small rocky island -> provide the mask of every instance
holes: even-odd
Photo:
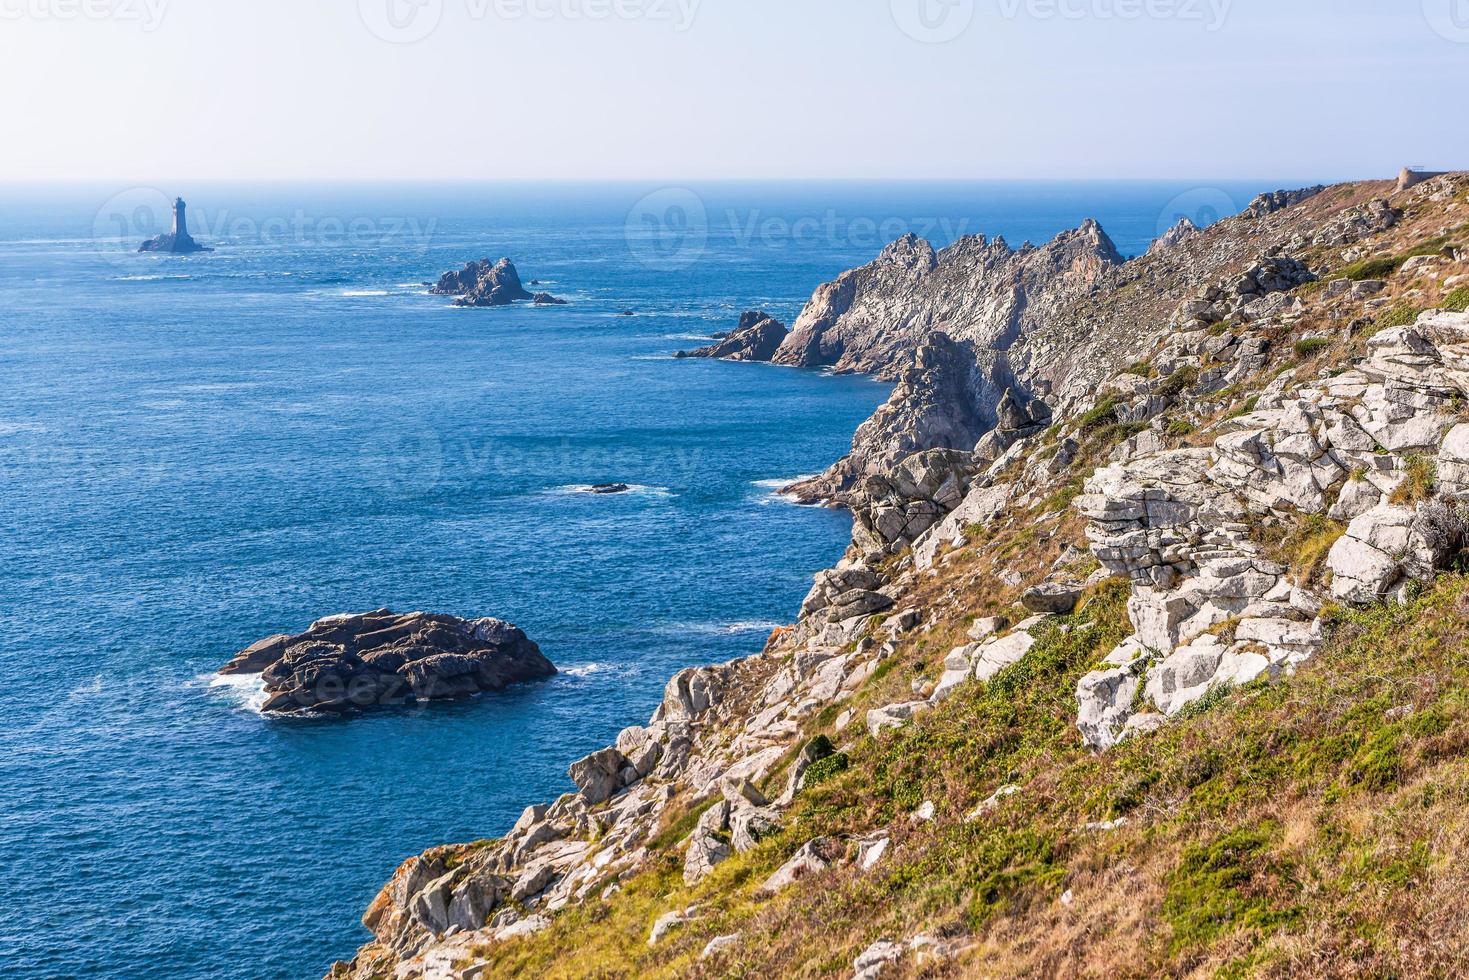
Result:
[[[184,200],[180,197],[175,200],[173,207],[173,224],[171,233],[159,235],[147,240],[140,245],[138,252],[146,252],[176,254],[188,254],[213,251],[213,249],[198,244],[187,231],[186,206]]]
[[[680,351],[674,355],[678,358],[709,358],[739,361],[769,361],[786,338],[788,331],[785,325],[762,311],[748,311],[742,315],[735,331],[720,338],[717,344],[691,351]]]
[[[453,296],[455,305],[469,307],[490,307],[507,306],[517,302],[528,301],[535,305],[566,305],[566,301],[545,292],[532,293],[526,290],[513,263],[506,257],[494,262],[486,258],[465,265],[463,269],[445,273],[430,290],[432,294]]]
[[[557,670],[520,628],[497,619],[462,620],[452,616],[421,613],[396,614],[383,608],[374,612],[333,616],[316,621],[303,634],[270,636],[241,651],[219,672],[223,675],[262,675],[268,697],[262,708],[263,712],[344,714],[417,702],[462,699],[520,682],[554,676]]]

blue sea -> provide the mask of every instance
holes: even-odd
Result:
[[[0,974],[20,978],[315,978],[367,938],[358,916],[401,860],[431,845],[501,835],[525,805],[567,792],[566,765],[649,715],[675,670],[758,652],[772,626],[792,619],[813,573],[839,559],[850,529],[844,513],[792,506],[774,488],[835,461],[888,390],[871,379],[757,365],[672,360],[755,307],[792,321],[813,289],[909,230],[942,244],[968,232],[1039,242],[1094,215],[1130,255],[1183,214],[1207,223],[1277,184],[1261,183],[314,186],[224,184],[0,186],[0,832]],[[335,613],[383,607],[508,618],[523,627],[563,671],[557,678],[466,703],[335,721],[262,718],[250,684],[219,684],[212,671],[249,642]],[[462,311],[423,285],[470,259],[504,256],[569,306]],[[136,254],[137,242],[166,228],[172,195],[188,199],[191,232],[216,251],[187,258]],[[626,496],[590,496],[577,488],[611,480],[635,485]]]

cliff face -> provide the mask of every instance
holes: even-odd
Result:
[[[1137,358],[1175,319],[1177,308],[1198,284],[1238,273],[1249,259],[1294,243],[1295,229],[1321,217],[1305,206],[1322,188],[1266,194],[1207,235],[1181,225],[1167,233],[1144,257],[1124,263],[1098,223],[1090,221],[1042,246],[1013,250],[1001,239],[965,238],[939,253],[912,235],[895,242],[875,261],[819,288],[773,359],[778,363],[867,372],[903,382],[876,418],[856,434],[851,454],[821,476],[791,488],[802,499],[848,503],[843,497],[863,476],[879,472],[904,455],[933,448],[975,450],[992,455],[1009,445],[976,445],[998,424],[998,404],[1008,390],[1024,406],[1036,401],[1047,410],[1070,410],[1092,399],[1097,386]],[[967,377],[909,370],[918,351],[934,345],[928,339],[936,330],[970,353]],[[1355,229],[1337,229],[1343,240]]]
[[[799,366],[830,366],[840,371],[860,371],[891,379],[908,362],[919,343],[933,330],[945,331],[955,340],[981,349],[1009,350],[1034,326],[1095,284],[1106,270],[1121,263],[1121,257],[1098,224],[1089,221],[1040,248],[1011,249],[1003,239],[988,240],[982,236],[965,237],[937,254],[928,243],[910,234],[888,246],[874,263],[848,272],[817,290],[773,359],[778,363]]]
[[[1144,257],[1120,264],[1095,225],[1021,252],[974,239],[938,255],[911,238],[820,290],[776,356],[883,372],[899,381],[892,400],[865,424],[832,481],[853,513],[853,544],[839,565],[819,574],[796,619],[756,657],[679,673],[652,719],[570,768],[575,792],[529,809],[503,840],[435,849],[402,865],[363,919],[375,937],[333,977],[689,976],[1456,975],[1469,967],[1469,927],[1455,914],[1469,769],[1469,670],[1457,653],[1469,634],[1465,541],[1469,484],[1469,174],[1398,190],[1386,182],[1266,196],[1232,220],[1165,240]]]

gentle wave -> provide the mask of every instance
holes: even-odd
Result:
[[[339,294],[344,297],[378,297],[390,295],[387,290],[344,290]]]
[[[664,498],[676,496],[668,487],[631,484],[628,485],[628,490],[617,493],[608,493],[598,494],[593,492],[595,485],[581,484],[574,484],[552,488],[548,493],[559,495],[581,495],[614,497],[638,495]]]

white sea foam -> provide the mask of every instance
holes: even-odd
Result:
[[[213,674],[202,676],[199,680],[205,683],[209,689],[229,698],[240,707],[258,714],[268,698],[263,677],[259,674],[247,675],[226,675]]]
[[[387,290],[343,290],[340,295],[344,297],[352,297],[356,298],[365,297],[377,297],[390,295]]]
[[[729,623],[692,623],[678,624],[669,628],[669,632],[690,632],[708,635],[737,635],[751,633],[767,634],[786,624],[763,620],[742,620]]]
[[[821,474],[804,474],[793,477],[753,481],[753,485],[766,492],[759,499],[759,504],[766,505],[778,503],[799,504],[799,500],[795,495],[780,492],[782,488],[814,478]]]
[[[601,673],[614,671],[618,669],[616,665],[601,662],[586,663],[560,669],[560,673],[574,677],[584,677]]]
[[[47,430],[42,423],[28,422],[8,422],[0,419],[0,436],[24,433],[39,433]]]
[[[638,495],[663,498],[674,496],[673,492],[667,487],[629,484],[627,490],[617,493],[608,493],[598,494],[594,493],[594,485],[582,484],[574,484],[552,488],[549,493],[561,495],[585,495],[614,497]]]

